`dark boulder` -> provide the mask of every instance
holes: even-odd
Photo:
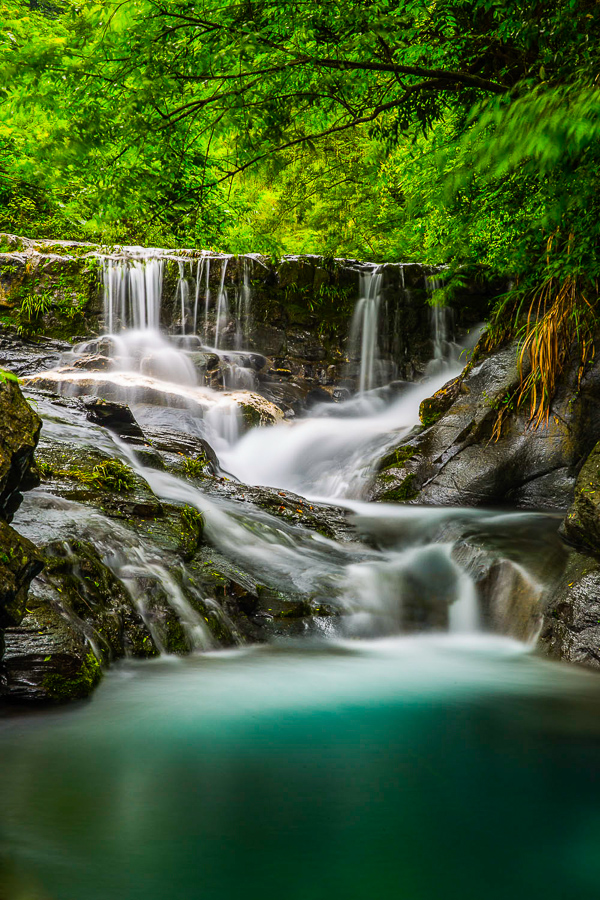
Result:
[[[41,427],[41,420],[25,400],[16,381],[7,378],[0,372],[0,517],[9,522],[21,499],[21,488],[27,489],[39,482],[33,466],[33,458]]]
[[[411,502],[430,505],[458,505],[471,506],[508,504],[523,508],[565,509],[571,501],[575,475],[582,460],[600,437],[600,365],[592,366],[578,384],[578,366],[574,363],[563,373],[546,422],[536,428],[531,425],[528,409],[514,410],[520,382],[516,345],[512,345],[491,355],[447,385],[425,404],[424,414],[435,418],[441,412],[439,419],[425,429],[418,429],[407,436],[381,460],[371,495],[373,499],[395,502]],[[578,402],[573,404],[573,397],[578,390]]]
[[[90,421],[107,428],[125,440],[134,441],[144,441],[144,435],[131,410],[126,404],[95,397],[83,401]]]

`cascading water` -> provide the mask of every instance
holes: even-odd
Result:
[[[11,776],[5,783],[0,858],[0,896],[97,900],[199,896],[265,898],[409,896],[430,900],[465,897],[593,897],[600,875],[597,857],[598,687],[592,676],[526,654],[539,626],[539,600],[560,546],[554,524],[541,514],[361,502],[361,493],[377,458],[417,424],[419,403],[460,369],[432,312],[434,355],[444,366],[394,400],[377,391],[377,307],[380,288],[373,273],[361,290],[361,396],[345,403],[325,404],[304,420],[221,439],[215,446],[223,466],[247,485],[216,479],[192,482],[171,471],[144,466],[144,455],[90,423],[76,406],[37,397],[44,423],[42,439],[89,452],[95,447],[129,463],[165,504],[187,504],[204,514],[206,546],[274,590],[301,594],[304,603],[336,604],[339,615],[314,619],[313,640],[197,656],[190,659],[129,663],[110,673],[93,704],[75,706],[68,714],[9,719],[0,733],[0,767]],[[200,616],[184,591],[195,591],[196,565],[178,569],[161,559],[161,521],[146,521],[146,534],[157,532],[156,552],[151,554],[121,509],[110,518],[81,503],[46,494],[43,487],[29,492],[13,523],[27,536],[60,541],[89,540],[128,590],[160,648],[162,637],[149,604],[149,581],[184,627],[191,648],[211,649],[206,616]],[[173,398],[165,428],[202,437],[211,410],[189,417],[186,402],[197,402],[199,390],[170,368],[170,382],[139,375],[150,361],[141,351],[159,323],[158,268],[150,260],[104,261],[106,323],[121,359],[121,371],[83,372],[82,379],[126,383],[126,374],[142,393],[133,409],[143,428],[157,417],[156,409],[144,412],[150,394]],[[285,500],[282,491],[251,495],[250,483],[286,488],[343,504],[356,539],[332,538],[269,512]],[[194,311],[195,331],[206,277],[204,335],[208,344],[210,259],[197,263]],[[502,562],[497,579],[477,578],[485,553]],[[515,633],[514,607],[527,595],[523,631]],[[481,633],[486,625],[519,641]],[[204,391],[216,407],[218,393]]]
[[[220,281],[217,298],[217,302],[215,326],[215,336],[214,345],[215,349],[219,349],[222,338],[222,331],[228,322],[229,310],[227,292],[224,285],[228,262],[228,258],[223,258]]]
[[[187,309],[189,301],[189,285],[186,277],[185,268],[185,262],[181,260],[178,261],[179,275],[179,279],[177,289],[177,294],[179,295],[180,303],[181,331],[182,335],[185,335],[186,331],[185,325],[186,321]]]
[[[151,258],[104,261],[105,320],[114,327],[113,340],[126,372],[82,372],[82,381],[123,385],[127,399],[142,428],[174,429],[206,439],[216,451],[223,469],[243,483],[293,491],[315,500],[345,504],[355,515],[376,463],[392,440],[396,442],[419,423],[419,404],[460,370],[445,334],[445,312],[434,306],[432,319],[436,366],[431,377],[396,396],[374,391],[380,379],[378,341],[383,273],[380,266],[361,273],[359,297],[352,323],[351,343],[360,357],[359,398],[317,408],[312,416],[268,428],[254,427],[239,439],[239,406],[222,393],[198,386],[187,371],[190,356],[167,341],[155,328],[160,318],[163,264]],[[207,533],[226,556],[240,557],[258,576],[283,570],[301,587],[327,593],[334,578],[336,595],[351,615],[353,632],[360,635],[362,614],[366,633],[404,630],[413,620],[419,597],[439,592],[431,578],[434,570],[442,573],[438,579],[447,583],[449,592],[435,613],[439,628],[472,632],[478,621],[477,599],[471,576],[455,557],[454,541],[426,540],[420,547],[407,546],[404,538],[385,553],[357,560],[335,544],[335,554],[341,554],[337,567],[327,560],[332,551],[311,543],[308,555],[306,543],[286,537],[286,550],[260,517],[251,535],[231,509],[177,479],[140,466],[133,450],[119,449],[161,498],[192,504],[205,516]],[[218,291],[213,305],[210,290],[210,257],[203,255],[196,264],[194,314],[196,323],[204,280],[204,331],[208,334],[210,309],[216,311],[214,346],[218,349],[229,315],[225,283],[230,257],[222,257]],[[237,326],[236,344],[241,342],[251,306],[249,259],[243,260],[235,307]],[[227,364],[225,386],[255,388],[254,374],[220,351]],[[185,261],[178,258],[177,304],[181,307],[182,331],[190,301]],[[168,355],[168,372],[157,365],[162,352]],[[404,519],[405,510],[395,509],[396,519]],[[73,384],[78,376],[71,372],[64,377]],[[417,599],[412,599],[414,583],[420,585]]]
[[[237,291],[236,306],[236,323],[235,343],[236,349],[242,349],[244,343],[247,339],[251,310],[251,299],[250,270],[249,259],[244,257],[242,264],[242,282]]]
[[[360,297],[356,306],[351,326],[349,343],[351,356],[360,358],[359,384],[359,393],[363,394],[378,385],[378,334],[381,297],[382,271],[381,267],[375,267],[371,271],[360,274]]]
[[[104,258],[103,263],[104,307],[104,320],[110,334],[129,329],[150,329],[155,330],[159,329],[164,264],[163,260],[152,255],[148,251],[148,255],[137,259],[122,259]]]

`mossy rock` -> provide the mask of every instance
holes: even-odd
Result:
[[[414,499],[418,496],[419,490],[417,486],[416,476],[410,472],[400,483],[400,484],[392,489],[381,494],[378,499],[383,502],[390,502],[405,503]]]
[[[568,541],[593,553],[595,557],[600,557],[600,441],[590,453],[581,470],[577,479],[575,488],[574,501],[566,516],[562,527],[562,531]]]
[[[409,445],[398,447],[388,453],[380,462],[378,467],[380,472],[384,472],[386,469],[395,468],[402,468],[404,464],[415,456],[416,451],[415,447]]]
[[[20,501],[20,490],[32,487],[39,482],[32,472],[33,459],[41,428],[41,420],[22,395],[19,385],[15,378],[0,377],[0,516],[9,522]]]
[[[78,670],[70,674],[50,673],[43,680],[43,686],[51,700],[62,703],[82,699],[88,696],[99,683],[102,677],[102,670],[99,662],[93,653],[89,652],[82,661]]]
[[[419,408],[419,415],[421,423],[426,427],[433,425],[446,413],[461,393],[463,382],[463,373],[444,385],[431,397],[422,401]]]
[[[43,559],[35,546],[0,519],[0,628],[21,623],[24,614],[28,588],[32,578],[42,570]]]

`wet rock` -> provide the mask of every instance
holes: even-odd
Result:
[[[5,680],[2,699],[11,702],[66,702],[85,698],[101,680],[102,667],[124,656],[148,658],[158,653],[150,632],[121,583],[101,560],[92,544],[76,540],[62,542],[53,542],[41,549],[45,562],[44,572],[33,581],[24,616],[18,627],[8,628],[5,635],[6,647],[4,662]]]
[[[40,419],[25,400],[17,382],[0,377],[0,516],[9,522],[20,501],[20,490],[33,486],[37,483],[37,476],[32,467],[34,452],[38,441],[41,425]]]
[[[461,392],[461,387],[464,391],[462,376],[457,376],[436,392],[433,396],[422,401],[419,410],[419,416],[422,424],[427,427],[438,421],[442,416],[450,408]]]
[[[333,399],[332,394],[322,388],[317,387],[309,391],[306,398],[307,407],[310,408],[310,407],[320,403],[332,403]]]
[[[144,441],[144,435],[141,429],[129,407],[125,404],[104,400],[100,398],[93,398],[84,401],[84,405],[87,410],[90,421],[107,428],[126,440]]]
[[[514,498],[520,509],[553,510],[562,510],[567,508],[571,502],[574,495],[576,479],[573,468],[563,467],[533,479],[508,492],[506,498],[507,502],[512,503]]]
[[[42,560],[35,547],[12,528],[0,519],[0,629],[9,625],[18,625],[24,613],[28,588],[32,579],[42,568]]]
[[[28,602],[27,614],[19,627],[7,629],[5,636],[5,652],[3,661],[5,681],[2,693],[4,700],[18,703],[35,702],[65,702],[82,699],[88,696],[101,679],[101,665],[83,635],[71,627],[67,619],[60,611],[56,593],[45,591],[41,585],[33,587]]]
[[[600,442],[592,450],[582,467],[576,482],[573,503],[568,512],[563,524],[563,533],[569,542],[600,557]]]
[[[69,343],[42,337],[34,339],[28,339],[0,327],[0,366],[20,377],[38,372],[45,369],[54,368],[61,364],[64,354],[72,349]]]
[[[561,532],[566,541],[577,548],[570,553],[566,572],[551,597],[545,616],[539,646],[552,657],[596,667],[600,665],[600,444],[596,444],[585,461],[577,478],[573,502],[561,526]]]
[[[37,455],[44,485],[51,488],[67,499],[99,506],[107,515],[118,517],[157,518],[163,514],[162,507],[146,482],[127,465],[101,451],[67,444],[50,439],[41,439]]]
[[[92,371],[99,371],[110,370],[114,368],[115,361],[106,356],[98,355],[78,357],[72,363],[74,369],[82,369]]]
[[[570,556],[566,571],[551,598],[545,613],[543,627],[539,642],[540,649],[554,659],[600,668],[600,564],[597,558],[586,554],[573,552]]]
[[[569,500],[574,474],[581,459],[600,437],[600,366],[596,365],[588,370],[581,382],[578,403],[571,402],[578,383],[577,366],[573,365],[565,372],[550,410],[548,422],[536,429],[530,426],[528,410],[510,411],[520,384],[516,347],[512,345],[492,355],[446,387],[446,394],[459,394],[435,424],[415,431],[397,444],[398,462],[387,459],[381,462],[371,495],[373,499],[400,502],[416,502],[429,505],[460,505],[473,506],[511,502],[519,507],[530,508],[535,504],[548,509],[563,509]]]
[[[246,428],[274,425],[283,420],[283,411],[273,403],[258,394],[247,393],[243,396],[240,391],[238,402],[238,406],[241,413],[243,423]]]
[[[473,541],[458,541],[453,550],[452,556],[470,576],[476,591],[481,627],[491,632],[508,636],[528,643],[537,636],[541,627],[544,609],[547,601],[547,591],[544,585],[513,560],[501,557]]]

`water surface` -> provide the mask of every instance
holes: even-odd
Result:
[[[0,765],[5,773],[1,843],[2,896],[13,900],[191,900],[195,898],[274,900],[398,898],[408,900],[537,898],[575,900],[596,896],[600,879],[600,683],[596,675],[536,658],[513,640],[478,635],[399,638],[381,641],[258,648],[124,666],[109,673],[93,702],[66,711],[6,719],[0,724]]]

